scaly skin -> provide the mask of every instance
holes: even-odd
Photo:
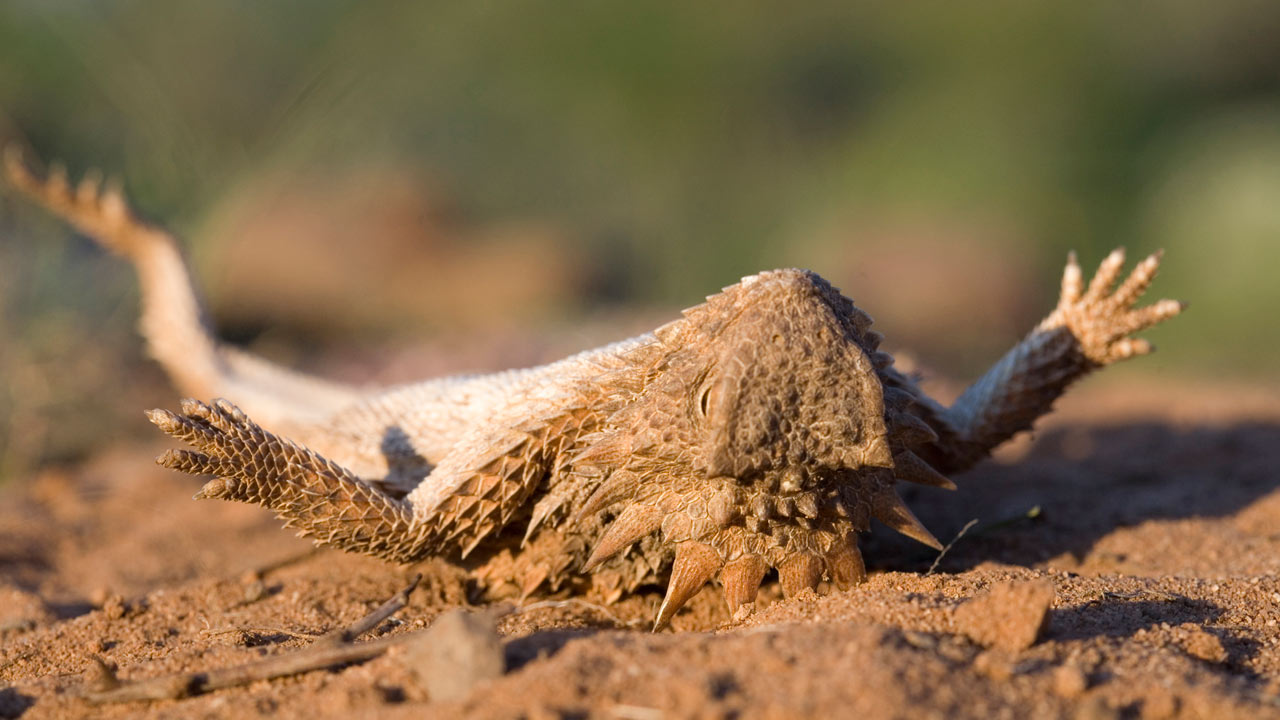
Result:
[[[1183,304],[1166,300],[1134,309],[1158,268],[1159,255],[1145,259],[1113,293],[1124,259],[1119,250],[1108,257],[1086,289],[1074,257],[1068,261],[1059,306],[952,405],[944,408],[894,367],[867,315],[823,279],[808,270],[775,270],[743,279],[654,332],[536,368],[489,375],[431,380],[382,391],[362,391],[295,374],[221,345],[208,330],[172,237],[135,219],[117,190],[102,190],[91,177],[74,192],[58,170],[41,180],[10,153],[6,167],[11,184],[136,265],[143,288],[143,335],[180,390],[194,395],[227,397],[208,403],[184,400],[179,413],[154,409],[148,416],[162,430],[195,449],[168,451],[158,462],[186,473],[215,476],[196,496],[261,504],[319,544],[404,562],[440,554],[469,565],[495,594],[590,581],[607,599],[668,575],[667,593],[654,625],[660,627],[707,582],[718,577],[731,611],[752,602],[769,568],[776,569],[785,595],[816,587],[825,577],[844,589],[866,578],[856,539],[873,518],[934,548],[940,545],[900,499],[894,487],[900,480],[954,490],[946,475],[968,468],[1047,411],[1072,382],[1101,367],[1153,349],[1130,335],[1180,313]]]

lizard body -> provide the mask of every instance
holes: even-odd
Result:
[[[608,599],[668,576],[667,593],[655,623],[660,627],[707,582],[718,577],[731,611],[752,601],[767,572],[775,568],[787,596],[827,579],[844,589],[866,578],[856,539],[873,518],[932,547],[941,547],[901,500],[894,487],[902,481],[955,489],[947,475],[967,469],[1044,413],[1072,382],[1112,362],[1152,351],[1148,343],[1131,335],[1179,313],[1184,305],[1168,300],[1134,308],[1158,269],[1159,255],[1144,259],[1117,288],[1124,260],[1119,250],[1107,257],[1087,287],[1073,255],[1067,264],[1058,308],[947,408],[932,399],[882,351],[870,317],[818,275],[804,270],[775,270],[744,278],[656,331],[535,368],[427,381],[383,390],[361,390],[294,373],[219,343],[203,321],[201,308],[173,237],[136,219],[119,192],[90,177],[73,190],[60,170],[39,178],[11,153],[6,168],[13,185],[135,265],[143,291],[142,331],[150,350],[183,393],[213,402],[183,401],[179,412],[150,410],[152,422],[193,449],[167,451],[158,462],[186,473],[214,476],[196,496],[259,503],[320,544],[403,562],[440,554],[469,565],[490,588],[507,587],[523,595],[589,579]]]

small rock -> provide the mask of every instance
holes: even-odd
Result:
[[[955,612],[956,623],[963,633],[979,644],[1014,652],[1026,649],[1033,645],[1047,626],[1048,614],[1056,593],[1051,582],[1044,579],[1017,583],[1004,583],[993,587],[986,593],[973,598],[958,607]]]
[[[118,688],[120,683],[115,673],[115,667],[96,655],[91,655],[89,659],[89,665],[84,674],[84,682],[86,689],[92,692],[107,692]]]
[[[455,609],[438,617],[430,628],[408,643],[399,658],[402,665],[414,675],[419,686],[427,692],[433,702],[465,699],[477,685],[502,676],[505,671],[505,661],[503,649],[492,619]]]
[[[128,608],[123,598],[118,595],[111,595],[102,603],[101,608],[107,618],[115,620],[123,618]]]
[[[258,578],[244,585],[244,593],[243,602],[247,604],[255,603],[267,596],[267,589],[264,582]]]
[[[1207,662],[1219,664],[1227,661],[1228,655],[1219,638],[1200,627],[1192,625],[1184,625],[1183,627],[1186,632],[1182,639],[1182,647],[1190,655]]]
[[[1063,665],[1053,670],[1052,685],[1055,694],[1065,699],[1074,699],[1080,697],[1087,690],[1088,684],[1087,678],[1081,670],[1073,665]]]

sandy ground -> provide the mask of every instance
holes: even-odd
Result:
[[[958,480],[959,493],[922,488],[907,499],[943,541],[978,519],[930,575],[935,554],[878,530],[863,545],[873,576],[861,587],[784,600],[769,582],[753,615],[729,618],[717,588],[707,587],[662,634],[646,630],[660,599],[659,587],[606,608],[586,598],[532,598],[524,605],[471,606],[468,578],[441,561],[404,568],[330,551],[311,552],[260,508],[190,500],[197,483],[149,463],[163,441],[110,448],[80,466],[46,469],[0,493],[0,717],[411,717],[590,718],[972,717],[1161,718],[1280,717],[1280,389],[1179,382],[1135,382],[1121,373],[1086,383],[1038,431]],[[294,651],[380,605],[417,572],[425,574],[408,607],[370,633],[373,638],[417,631],[451,608],[466,607],[496,621],[507,672],[454,700],[433,699],[403,646],[367,662],[173,700],[92,706],[81,697],[96,655],[127,681],[186,670],[209,670]]]

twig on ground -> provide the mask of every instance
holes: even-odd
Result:
[[[199,631],[203,635],[220,635],[240,632],[273,635],[284,635],[292,638],[314,640],[322,637],[322,635],[288,630],[284,628],[265,626],[227,626],[219,628],[212,628]]]
[[[348,626],[323,636],[320,641],[342,644],[350,642],[377,627],[380,623],[393,615],[408,604],[409,596],[421,581],[423,575],[419,573],[414,576],[409,585],[390,598],[375,610]]]
[[[86,692],[84,697],[94,704],[145,700],[179,699],[219,689],[372,659],[393,646],[413,637],[416,633],[385,637],[358,644],[351,642],[406,606],[409,596],[422,578],[418,574],[407,586],[378,608],[350,625],[321,637],[313,644],[300,650],[233,667],[199,672],[185,672],[139,681],[122,683],[112,689]],[[109,680],[118,682],[112,673]]]
[[[935,571],[943,558],[951,549],[972,527],[978,523],[978,519],[974,518],[967,522],[951,541],[940,551],[925,574],[926,577],[932,575]]]

